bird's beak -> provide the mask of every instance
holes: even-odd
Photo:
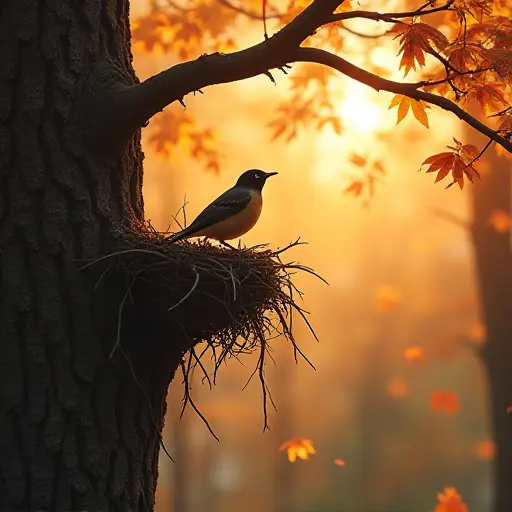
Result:
[[[279,174],[276,172],[268,172],[266,173],[265,174],[265,179],[268,179],[270,177]]]

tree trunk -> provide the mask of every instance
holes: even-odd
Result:
[[[512,414],[507,414],[507,407],[512,405],[512,377],[510,369],[512,358],[512,258],[510,233],[497,233],[489,224],[489,217],[494,209],[510,212],[511,198],[511,169],[508,161],[497,157],[493,148],[486,155],[490,163],[491,170],[483,176],[483,181],[474,185],[472,191],[474,212],[472,232],[476,262],[476,271],[480,290],[483,313],[487,330],[487,341],[481,355],[488,374],[491,419],[494,439],[497,445],[497,453],[494,463],[494,512],[508,512],[512,510]]]
[[[117,335],[118,311],[124,287],[98,275],[92,267],[80,271],[81,266],[109,250],[111,227],[124,218],[143,219],[142,182],[142,156],[138,132],[115,160],[108,161],[95,156],[82,142],[84,134],[78,119],[88,120],[86,110],[80,111],[82,96],[95,78],[93,71],[99,61],[109,61],[117,79],[128,85],[137,83],[131,62],[128,0],[60,0],[56,1],[0,0],[0,250],[0,511],[79,510],[152,510],[157,477],[157,463],[167,385],[180,361],[180,350],[175,350],[173,363],[154,369],[154,355],[146,340],[151,334],[141,317],[126,312],[121,334],[123,351],[133,363],[131,368],[119,350],[112,361],[107,356]],[[105,145],[117,143],[115,132]]]

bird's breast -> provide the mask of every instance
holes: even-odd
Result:
[[[262,208],[262,197],[259,192],[250,190],[251,199],[244,209],[217,223],[202,230],[193,236],[203,236],[223,241],[237,238],[248,232],[256,223],[260,216]]]

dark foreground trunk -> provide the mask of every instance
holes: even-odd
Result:
[[[113,362],[107,357],[117,334],[119,304],[123,297],[124,283],[114,284],[111,278],[100,280],[93,267],[80,271],[81,266],[109,250],[111,228],[124,217],[142,218],[142,158],[138,134],[115,159],[108,161],[95,156],[82,144],[83,136],[78,119],[87,120],[87,112],[80,108],[82,98],[94,77],[92,72],[98,61],[110,62],[118,80],[128,85],[136,81],[131,62],[127,0],[46,0],[0,0],[0,362],[0,511],[149,510],[153,508],[160,430],[162,426],[165,392],[179,360],[179,352],[166,360],[168,367],[155,368],[148,339],[152,334],[141,318],[126,311],[121,336],[124,351],[134,363],[131,369],[121,351],[116,352]]]

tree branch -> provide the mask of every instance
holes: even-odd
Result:
[[[293,62],[308,62],[322,64],[337,70],[349,77],[377,90],[383,90],[433,104],[453,113],[475,129],[512,153],[512,142],[477,119],[448,99],[422,90],[423,83],[400,83],[383,78],[358,67],[340,57],[321,49],[300,47],[301,43],[319,28],[333,21],[333,13],[344,0],[315,0],[312,4],[281,30],[265,41],[244,50],[227,54],[216,53],[202,56],[193,61],[178,64],[139,84],[128,86],[120,85],[102,99],[96,129],[92,131],[100,143],[109,134],[115,134],[120,141],[123,137],[127,142],[132,134],[154,115],[173,102],[182,100],[185,95],[211,85],[235,82],[263,74],[269,74],[269,69],[282,68]],[[450,0],[442,7],[427,9],[429,2],[416,11],[391,14],[400,17],[436,12],[448,8],[455,0]],[[337,14],[337,20],[360,16],[359,11]],[[363,17],[386,16],[379,13],[365,13]]]
[[[363,11],[359,10],[339,13],[334,14],[330,17],[329,22],[335,22],[358,18],[362,18],[377,21],[382,21],[390,23],[395,23],[397,20],[412,17],[431,14],[447,10],[454,4],[455,0],[450,0],[445,4],[436,8],[427,9],[427,7],[431,5],[430,1],[424,4],[419,8],[414,11],[408,11],[393,13],[383,13],[372,11]]]
[[[311,62],[326,65],[378,91],[383,90],[397,94],[401,94],[417,100],[421,100],[438,106],[443,109],[453,113],[462,120],[475,129],[488,137],[512,153],[512,142],[502,136],[497,132],[474,117],[453,102],[446,98],[427,92],[418,89],[418,85],[411,83],[400,83],[385,79],[358,67],[340,57],[323,50],[314,48],[297,48],[292,62]]]

